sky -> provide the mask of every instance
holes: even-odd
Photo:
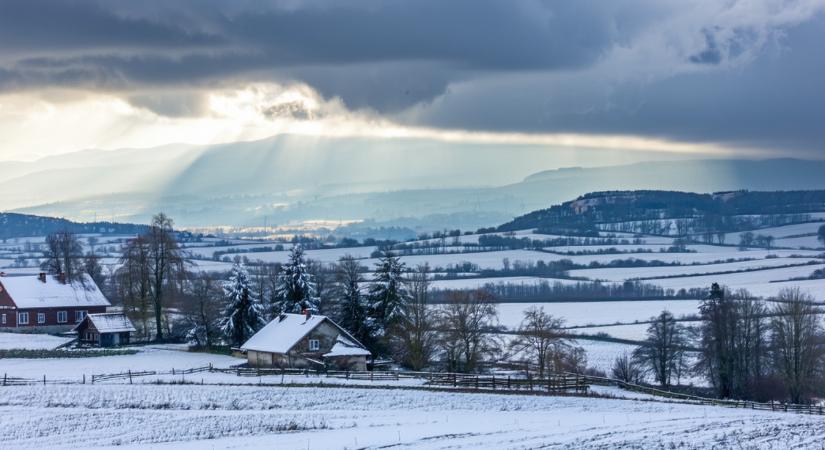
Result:
[[[825,156],[825,0],[655,0],[499,1],[483,0],[215,1],[211,0],[75,1],[3,0],[0,4],[0,160],[25,160],[91,148],[106,149],[151,147],[174,143],[208,144],[259,139],[283,133],[325,137],[420,138],[450,142],[600,149],[619,152],[755,157],[788,156],[821,159]]]

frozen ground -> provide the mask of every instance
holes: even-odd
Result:
[[[698,448],[808,448],[819,445],[825,435],[825,421],[818,417],[648,401],[590,398],[487,394],[468,394],[379,389],[192,386],[32,386],[0,389],[0,442],[9,449],[74,448],[184,448],[188,449],[263,448],[305,449],[400,448],[444,449],[449,448]]]

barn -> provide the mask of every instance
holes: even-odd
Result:
[[[64,276],[54,276],[41,273],[39,275],[23,276],[0,276],[0,328],[9,331],[34,331],[51,332],[68,331],[76,324],[81,322],[87,314],[104,313],[110,304],[91,277],[85,274],[78,280],[69,283]]]
[[[340,326],[326,316],[307,314],[281,314],[250,338],[241,348],[246,352],[249,366],[256,367],[311,368],[321,368],[328,367],[341,370],[366,370],[368,358],[372,355],[365,347]]]
[[[121,313],[101,313],[97,314],[89,314],[78,324],[71,330],[77,332],[79,342],[84,344],[105,347],[124,345],[129,344],[131,335],[136,329],[126,315]]]

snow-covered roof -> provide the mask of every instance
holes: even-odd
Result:
[[[340,331],[339,338],[345,336],[348,342],[353,345],[359,345],[347,332],[326,316],[320,315],[313,315],[308,318],[302,314],[283,314],[273,320],[243,344],[240,349],[285,354],[321,323],[327,321]]]
[[[41,308],[110,306],[110,304],[90,276],[84,274],[82,281],[62,284],[56,276],[47,276],[44,284],[37,275],[31,276],[0,277],[0,284],[7,292],[18,309]]]
[[[136,330],[132,323],[125,314],[119,313],[101,313],[97,314],[88,314],[86,317],[94,326],[99,333],[133,332],[137,331]],[[78,329],[82,323],[82,322],[73,328],[73,332]]]
[[[325,357],[354,356],[371,356],[370,352],[342,335],[339,335],[335,343],[329,352],[323,355]]]

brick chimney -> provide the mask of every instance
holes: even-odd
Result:
[[[44,272],[40,272],[38,276],[39,281],[43,282],[41,283],[46,283],[47,281],[46,273]]]

